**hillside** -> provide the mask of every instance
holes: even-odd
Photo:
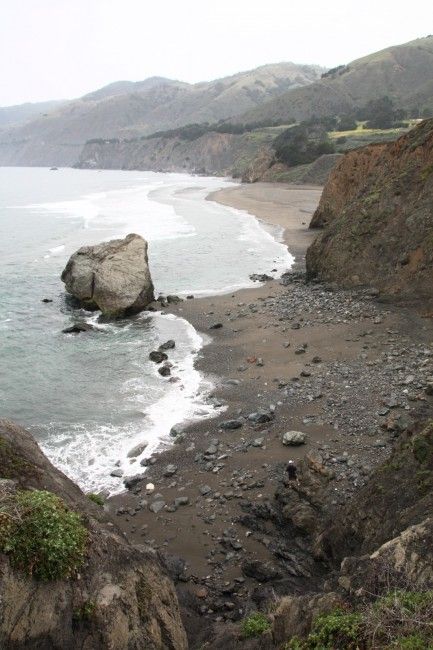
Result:
[[[65,104],[67,102],[60,100],[55,100],[51,101],[34,103],[28,103],[4,107],[0,107],[0,129],[16,126],[37,118],[48,112]]]
[[[287,122],[291,119],[304,120],[316,116],[338,115],[347,112],[355,107],[364,105],[370,100],[386,95],[393,99],[398,106],[412,111],[416,109],[423,111],[426,107],[433,111],[433,35],[400,45],[393,46],[339,67],[327,73],[318,81],[305,88],[293,89],[244,114],[239,120],[243,123],[247,123],[265,120],[275,120]]]
[[[136,546],[129,544],[101,507],[93,501],[47,460],[30,434],[18,426],[6,420],[0,420],[0,588],[2,595],[0,606],[0,646],[3,650],[60,648],[67,650],[78,648],[110,648],[114,650],[141,648],[172,650],[186,650],[187,644],[174,587],[153,550],[144,545]]]
[[[0,137],[0,165],[71,165],[78,160],[84,143],[89,139],[102,138],[129,138],[194,122],[214,122],[231,117],[252,109],[287,90],[312,83],[320,77],[322,69],[317,66],[298,65],[291,63],[280,63],[265,66],[218,80],[191,85],[186,83],[156,78],[133,84],[129,82],[120,82],[85,96],[23,126],[6,130]]]
[[[333,171],[325,188],[318,208],[312,219],[312,226],[324,228],[307,252],[307,272],[309,276],[335,282],[345,286],[368,285],[376,287],[384,293],[411,300],[423,301],[426,306],[433,303],[433,119],[425,121],[392,143],[370,145],[346,154]]]

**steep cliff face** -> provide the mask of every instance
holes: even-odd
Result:
[[[229,175],[240,176],[255,157],[259,150],[270,151],[271,142],[274,136],[272,130],[264,128],[258,132],[246,133],[239,135],[224,133],[209,132],[193,140],[182,139],[181,137],[157,137],[148,139],[100,141],[87,143],[81,153],[77,167],[84,168],[143,170],[171,172],[204,173],[215,175]]]
[[[106,517],[102,508],[92,503],[80,489],[49,463],[29,433],[7,421],[0,420],[0,545],[5,554],[0,552],[0,647],[6,650],[29,648],[65,650],[107,648],[114,650],[183,650],[188,646],[180,617],[176,594],[173,585],[162,569],[155,554],[145,547],[131,546]],[[32,512],[30,507],[21,512],[14,506],[23,495],[46,495],[47,491],[69,512],[78,513],[87,532],[87,539],[82,565],[67,578],[52,580],[36,579],[38,563],[44,561],[32,538],[27,540],[28,549],[23,549],[23,531]],[[45,560],[51,562],[58,552],[63,552],[71,542],[66,528],[50,547],[50,552]],[[11,523],[19,513],[16,536],[20,543],[5,542]],[[56,530],[57,520],[53,517],[39,534],[53,542],[52,530]],[[46,515],[43,510],[38,510],[40,516]]]
[[[372,285],[393,297],[433,302],[433,120],[427,120],[393,143],[365,147],[347,154],[333,172],[325,188],[321,203],[312,220],[312,226],[325,226],[307,252],[307,272],[310,278],[317,277],[327,281],[335,281],[343,286]]]
[[[356,196],[366,182],[366,179],[374,168],[377,162],[377,158],[381,155],[386,147],[386,144],[372,144],[360,149],[347,153],[337,164],[331,173],[320,200],[319,206],[316,210],[310,223],[310,228],[323,228],[344,209],[345,205]]]

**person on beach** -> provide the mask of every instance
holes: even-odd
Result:
[[[289,484],[295,481],[298,486],[299,484],[299,480],[297,472],[297,468],[296,465],[293,460],[289,460],[286,470],[288,475]]]

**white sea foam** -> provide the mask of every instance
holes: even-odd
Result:
[[[142,235],[149,241],[154,241],[177,238],[183,236],[195,236],[194,228],[167,206],[155,202],[149,199],[149,194],[158,187],[160,183],[135,186],[127,189],[92,193],[75,200],[59,202],[49,202],[24,206],[27,209],[35,213],[42,211],[53,213],[64,218],[81,219],[84,229],[98,232],[107,231],[112,236],[124,236],[132,231]]]
[[[51,459],[86,490],[122,490],[123,480],[109,475],[114,468],[121,468],[125,476],[143,472],[140,461],[172,441],[168,433],[174,424],[215,416],[217,412],[208,399],[213,384],[194,367],[197,355],[207,341],[185,319],[159,314],[142,316],[143,320],[150,318],[156,329],[166,337],[168,323],[173,329],[169,336],[176,339],[176,348],[168,355],[173,363],[172,376],[180,378],[175,384],[161,377],[143,352],[143,339],[152,334],[145,327],[136,329],[134,323],[99,323],[97,313],[79,314],[105,332],[57,339],[63,326],[63,316],[56,312],[58,320],[48,322],[47,329],[54,338],[47,341],[46,355],[38,353],[34,358],[35,373],[50,377],[47,368],[55,368],[52,376],[66,378],[66,391],[70,371],[75,383],[68,395],[72,406],[69,410],[54,402],[52,416],[43,408],[39,414],[38,431],[43,447]],[[122,174],[122,183],[130,181],[130,186],[112,190],[111,178],[118,178],[100,173],[97,186],[109,187],[104,191],[91,191],[95,186],[93,180],[82,195],[72,200],[34,203],[16,207],[36,215],[51,215],[56,221],[52,237],[45,238],[39,249],[29,248],[33,256],[45,257],[51,278],[57,278],[68,255],[80,246],[136,232],[149,239],[151,271],[156,285],[163,293],[202,296],[226,294],[255,285],[248,277],[251,273],[276,271],[277,276],[292,265],[293,258],[281,242],[281,231],[272,230],[248,213],[205,200],[207,194],[216,189],[236,185],[223,179],[207,178],[194,179],[186,175]],[[128,452],[137,445],[147,441],[146,450],[136,459],[128,459]],[[120,371],[121,381],[111,383],[103,369],[113,367]],[[105,405],[105,396],[110,394],[106,410],[97,407],[91,398],[95,393]],[[95,364],[95,373],[85,374],[90,357]],[[48,318],[55,311],[44,308],[42,318]],[[130,365],[125,373],[124,354],[128,355]],[[16,399],[17,413],[21,412],[20,400]],[[85,173],[65,169],[65,174]],[[80,411],[80,417],[76,416],[75,403]],[[105,385],[98,372],[107,379]],[[43,360],[43,372],[38,365]],[[46,344],[43,337],[38,345]]]
[[[145,472],[139,461],[150,456],[157,450],[172,443],[169,433],[174,424],[189,422],[216,416],[223,408],[217,408],[207,399],[214,385],[194,367],[197,354],[209,339],[199,334],[189,322],[174,315],[155,313],[151,317],[156,320],[165,319],[174,323],[187,338],[188,344],[180,351],[172,369],[172,376],[180,380],[173,383],[159,375],[155,366],[155,381],[165,382],[165,394],[149,406],[144,399],[142,407],[141,399],[145,394],[146,386],[139,376],[129,380],[123,385],[124,398],[134,399],[137,416],[120,428],[108,424],[86,427],[72,425],[69,432],[51,437],[42,446],[52,461],[86,490],[108,490],[113,494],[123,490],[123,478]],[[135,459],[128,458],[128,452],[136,446],[147,442],[147,448]],[[122,479],[109,476],[115,468],[123,470]],[[90,323],[96,323],[97,314],[87,319]]]

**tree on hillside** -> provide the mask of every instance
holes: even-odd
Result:
[[[277,160],[290,166],[311,163],[321,155],[335,152],[335,147],[328,137],[326,129],[322,124],[313,124],[309,121],[287,129],[276,138],[273,144],[275,151],[275,155]]]
[[[367,120],[367,128],[382,129],[391,129],[395,121],[403,119],[404,115],[404,111],[395,109],[393,101],[387,96],[384,96],[378,99],[370,100],[359,112],[359,119],[363,120]]]

